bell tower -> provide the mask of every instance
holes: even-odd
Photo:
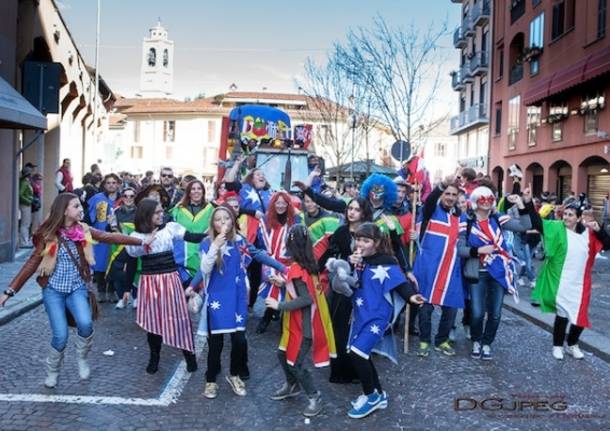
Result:
[[[144,38],[143,42],[141,72],[140,83],[140,91],[143,97],[166,97],[172,94],[173,90],[173,69],[174,57],[173,53],[174,45],[173,41],[169,40],[167,30],[161,25],[160,18],[156,26],[150,28],[148,37]]]

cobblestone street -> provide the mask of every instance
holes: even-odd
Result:
[[[89,382],[79,382],[74,347],[70,342],[58,387],[54,390],[45,389],[42,383],[45,374],[43,364],[50,336],[44,309],[39,307],[1,327],[3,349],[0,354],[3,371],[0,381],[0,430],[47,430],[98,429],[118,430],[241,429],[381,429],[555,430],[564,429],[597,430],[610,428],[607,401],[610,397],[609,364],[592,355],[578,362],[569,357],[561,363],[551,358],[551,335],[524,319],[505,311],[494,349],[494,360],[490,362],[469,359],[469,346],[460,330],[457,345],[458,355],[452,359],[435,353],[423,360],[411,353],[400,356],[400,366],[395,366],[385,359],[376,358],[382,383],[390,396],[389,408],[360,421],[346,417],[349,402],[359,394],[359,385],[332,385],[327,383],[328,369],[314,371],[314,377],[322,390],[325,407],[323,413],[306,424],[301,412],[305,404],[304,397],[278,403],[267,398],[282,381],[282,375],[275,356],[280,326],[274,323],[266,334],[254,335],[254,320],[249,323],[249,339],[251,379],[247,383],[248,394],[243,400],[233,395],[228,385],[219,378],[220,394],[216,400],[205,399],[202,394],[205,368],[205,349],[199,355],[199,370],[189,378],[183,369],[181,352],[164,346],[159,373],[151,377],[144,372],[148,354],[144,333],[134,324],[134,310],[116,310],[105,304],[101,320],[97,321],[95,343],[91,356],[92,376]],[[491,398],[503,398],[503,410],[466,409],[473,407],[473,401],[459,401],[459,412],[455,407],[458,398],[480,401]],[[530,402],[547,400],[551,403],[560,400],[568,407],[563,411],[545,411],[525,403],[513,411],[513,401]],[[228,370],[228,346],[226,342],[223,357],[223,372]],[[115,351],[113,356],[103,355],[106,350]],[[496,401],[490,408],[500,408]]]

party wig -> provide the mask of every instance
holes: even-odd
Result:
[[[360,196],[368,200],[370,191],[376,186],[382,186],[384,189],[384,207],[389,209],[397,202],[397,186],[389,177],[379,174],[372,174],[365,180],[360,189]]]

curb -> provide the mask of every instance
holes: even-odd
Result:
[[[610,339],[600,334],[590,330],[589,333],[583,332],[579,341],[579,346],[590,352],[591,352],[604,361],[610,363]],[[502,305],[511,312],[529,321],[539,327],[552,334],[553,332],[553,325],[534,315],[516,306],[505,303]],[[593,343],[592,341],[597,338],[602,338],[599,343]],[[600,346],[601,345],[607,346],[605,348]]]
[[[42,304],[42,296],[32,301],[29,301],[24,305],[13,310],[5,315],[0,317],[0,326],[4,325],[8,323],[14,319],[32,310]]]

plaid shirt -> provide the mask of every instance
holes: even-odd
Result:
[[[72,241],[65,238],[64,237],[58,248],[58,251],[55,270],[49,279],[48,286],[61,293],[70,294],[78,289],[86,286],[85,282],[81,277],[78,269],[73,262],[65,247],[68,246],[76,260],[80,263],[80,260],[76,244]]]

